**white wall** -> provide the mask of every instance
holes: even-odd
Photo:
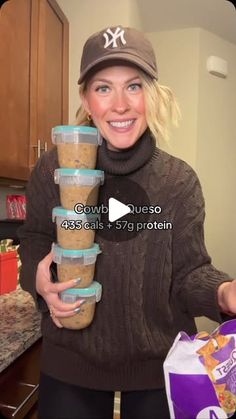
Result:
[[[169,86],[175,93],[179,103],[182,115],[182,120],[178,129],[173,128],[171,132],[171,136],[168,147],[164,145],[162,147],[172,154],[177,156],[188,162],[194,169],[196,165],[197,141],[198,97],[199,91],[198,87],[199,83],[199,28],[192,28],[175,31],[168,31],[149,33],[147,35],[155,50],[159,72],[159,80],[160,84]]]

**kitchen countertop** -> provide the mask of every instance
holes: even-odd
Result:
[[[40,322],[40,314],[36,309],[33,299],[30,294],[21,289],[19,284],[15,291],[0,296],[0,372],[4,370],[7,367],[27,349],[41,337]]]

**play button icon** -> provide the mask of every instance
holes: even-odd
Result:
[[[148,221],[151,214],[139,212],[134,213],[133,207],[148,206],[150,205],[149,199],[146,192],[142,186],[133,180],[125,176],[106,176],[104,184],[100,186],[97,206],[101,209],[99,216],[99,222],[96,231],[95,241],[99,242],[100,238],[113,242],[117,242],[128,241],[135,238],[138,234],[142,234],[142,229],[136,227]],[[88,205],[93,199],[93,190],[88,198]]]
[[[110,222],[113,222],[121,218],[125,215],[129,214],[131,211],[130,207],[129,206],[124,204],[118,200],[114,198],[109,198],[109,202],[108,200],[109,205],[109,209],[108,218]]]

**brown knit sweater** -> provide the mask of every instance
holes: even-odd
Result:
[[[183,330],[192,335],[196,331],[194,317],[203,315],[221,323],[222,319],[217,302],[217,289],[219,284],[229,279],[227,275],[215,269],[205,248],[203,227],[204,217],[204,204],[201,188],[195,172],[184,162],[156,148],[150,135],[147,131],[136,145],[131,149],[117,153],[107,150],[105,140],[99,150],[97,167],[105,171],[105,176],[118,175],[126,176],[138,183],[147,193],[151,204],[161,205],[163,218],[173,223],[173,229],[165,230],[145,230],[132,240],[112,243],[97,235],[96,242],[100,245],[102,252],[97,259],[95,277],[103,286],[102,300],[97,304],[96,313],[93,323],[86,329],[75,331],[57,328],[50,318],[45,301],[35,291],[35,273],[39,262],[50,250],[52,241],[56,241],[55,226],[51,219],[52,208],[60,204],[58,187],[54,184],[53,173],[58,164],[56,149],[44,154],[33,171],[27,190],[27,219],[19,234],[21,240],[20,251],[23,266],[20,279],[22,287],[33,295],[38,307],[42,312],[43,353],[42,360],[42,371],[58,379],[85,387],[103,390],[134,390],[164,387],[163,370],[163,361],[178,332]]]

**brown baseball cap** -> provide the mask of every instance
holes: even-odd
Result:
[[[95,68],[110,62],[114,64],[117,62],[125,62],[133,64],[140,68],[154,79],[158,79],[158,74],[155,55],[151,44],[141,31],[131,28],[119,26],[106,28],[96,33],[89,37],[84,46],[81,60],[79,84],[80,84],[84,81],[91,70],[95,70]]]

